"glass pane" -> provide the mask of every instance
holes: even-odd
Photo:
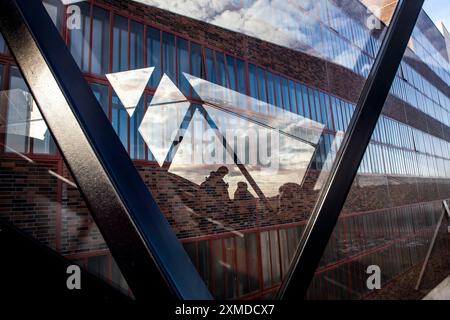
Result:
[[[5,219],[24,232],[68,259],[115,286],[126,294],[131,295],[125,280],[116,265],[108,248],[91,216],[82,196],[53,140],[49,131],[17,67],[10,65],[5,66],[0,63],[0,198],[0,218]],[[101,85],[93,85],[93,89],[100,101],[104,100],[105,94]],[[3,74],[9,74],[9,80],[3,82]]]
[[[93,74],[97,74],[102,75],[109,71],[109,58],[110,34],[109,36],[110,28],[109,24],[110,18],[109,11],[96,7],[94,7],[92,13],[93,17],[92,24],[92,37],[91,68]]]
[[[64,6],[62,2],[58,0],[43,0],[43,3],[45,7],[53,22],[59,31],[62,32],[63,28],[64,21],[63,20],[63,14]]]
[[[258,1],[219,1],[213,11],[207,4],[183,2],[176,5],[169,1],[136,1],[125,9],[120,4],[113,1],[101,5],[94,0],[82,5],[93,22],[74,32],[78,36],[68,38],[70,48],[81,48],[76,58],[102,107],[164,214],[214,296],[218,298],[269,298],[275,293],[288,269],[297,244],[336,156],[362,89],[387,28],[378,18],[374,17],[377,29],[366,23],[374,14],[359,1],[341,2],[324,0],[316,1],[273,1],[262,4]],[[377,154],[375,148],[366,166],[372,168]],[[84,56],[91,57],[85,69]]]
[[[6,44],[4,39],[2,35],[0,35],[0,53],[5,53],[6,51]]]
[[[378,123],[333,234],[308,292],[309,299],[421,299],[441,281],[447,277],[450,269],[450,245],[446,220],[439,226],[439,220],[443,212],[442,202],[450,197],[450,143],[448,115],[450,111],[450,94],[448,78],[450,70],[448,55],[440,49],[445,48],[445,40],[426,13],[422,11]],[[434,233],[438,227],[437,239],[419,289],[415,288]],[[372,287],[369,277],[374,273],[373,268],[379,268],[380,286],[377,290]],[[334,122],[340,128],[346,125],[348,117],[342,123],[339,115],[335,115]],[[332,98],[332,108],[336,109],[339,101]]]
[[[114,15],[113,40],[113,72],[117,72],[121,71],[128,70],[129,65],[128,58],[128,19],[124,18],[125,17]]]
[[[84,2],[80,2],[82,3],[77,4],[78,12],[74,13],[79,15],[79,20],[74,28],[69,29],[70,33],[70,47],[72,55],[82,71],[89,71],[89,53],[91,41],[91,36],[90,5]]]

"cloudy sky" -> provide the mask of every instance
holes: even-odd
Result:
[[[433,20],[437,25],[438,21],[443,21],[446,27],[450,32],[450,0],[426,0],[424,6],[425,11],[426,11],[432,20]]]

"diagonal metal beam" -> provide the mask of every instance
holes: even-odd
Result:
[[[40,0],[0,0],[0,29],[11,51],[68,166],[75,179],[97,225],[136,298],[149,301],[149,298],[165,299],[211,299],[211,295],[133,164],[63,41]]]
[[[305,297],[306,293],[335,226],[348,194],[387,97],[424,1],[425,0],[401,0],[398,4],[376,59],[363,89],[347,131],[328,178],[323,187],[298,246],[289,271],[282,283],[277,297],[284,299],[301,299]]]

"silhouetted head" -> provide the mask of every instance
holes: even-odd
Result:
[[[242,189],[247,190],[248,186],[247,183],[243,182],[238,182],[237,187],[238,185],[238,189]]]
[[[229,172],[228,168],[225,166],[221,166],[221,167],[217,169],[216,174],[221,177],[222,177],[226,176]]]

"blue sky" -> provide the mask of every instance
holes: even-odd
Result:
[[[450,0],[426,0],[424,6],[424,8],[427,13],[433,21],[437,24],[438,21],[443,21],[448,31],[449,30],[450,32]]]

